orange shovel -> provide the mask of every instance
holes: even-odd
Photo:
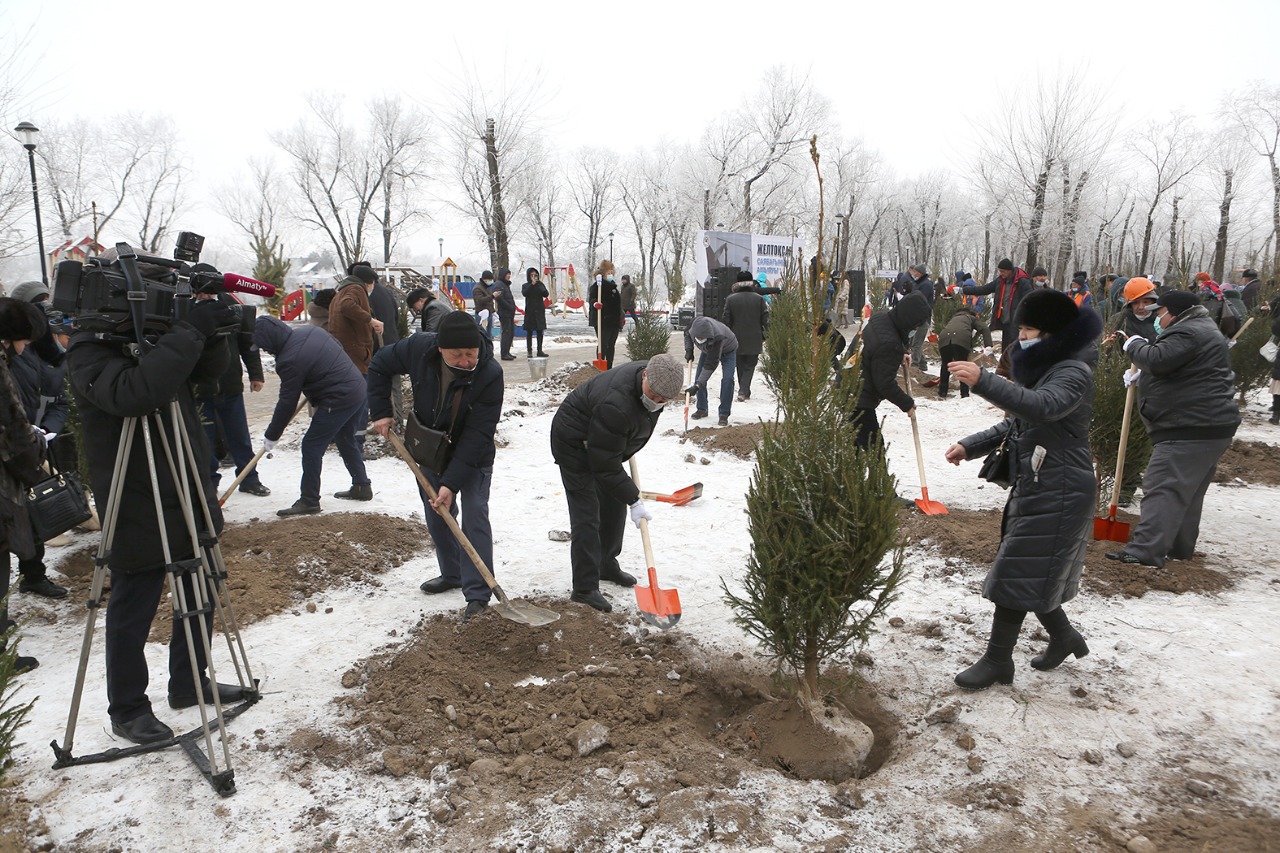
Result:
[[[596,309],[597,358],[592,363],[596,369],[602,372],[608,370],[608,361],[603,357],[602,350],[602,340],[601,335],[602,315],[603,307]],[[604,305],[601,302],[596,304]]]
[[[671,494],[665,494],[654,492],[641,491],[641,497],[647,500],[655,500],[679,506],[687,504],[700,497],[703,492],[703,484],[699,482],[687,487],[678,490]]]
[[[922,494],[922,499],[915,499],[915,503],[922,512],[928,515],[949,514],[948,510],[943,504],[929,499],[927,484],[924,467],[918,425],[913,407],[910,416],[919,474],[921,482]],[[907,376],[907,369],[904,364],[903,369],[904,377]]]
[[[1127,389],[1120,436],[1116,471],[1114,476],[1113,489],[1107,517],[1095,517],[1093,538],[1097,540],[1124,543],[1128,541],[1130,530],[1130,523],[1115,520],[1121,488],[1132,411],[1138,383],[1132,382]]]
[[[648,571],[649,587],[644,587],[637,584],[634,589],[641,617],[645,622],[662,630],[668,630],[676,625],[682,615],[678,592],[674,589],[659,589],[647,521],[642,518],[639,523]],[[634,456],[629,461],[631,475],[634,482],[639,486],[638,469]]]

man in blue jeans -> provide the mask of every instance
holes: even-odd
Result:
[[[453,311],[444,317],[435,333],[416,334],[378,352],[369,366],[368,381],[372,428],[385,438],[393,423],[390,391],[401,375],[409,375],[413,391],[413,418],[424,428],[448,434],[451,450],[438,465],[420,464],[421,470],[438,494],[434,500],[422,492],[425,520],[434,543],[440,574],[419,586],[424,593],[438,594],[461,588],[467,604],[461,621],[468,621],[486,610],[492,592],[442,516],[447,512],[457,518],[462,503],[460,527],[488,569],[493,570],[493,538],[488,507],[495,455],[494,439],[504,396],[503,372],[494,359],[492,345],[466,311]]]
[[[696,396],[696,410],[692,417],[697,420],[708,416],[708,397],[705,385],[719,365],[722,374],[718,426],[727,426],[733,400],[738,341],[733,331],[722,323],[704,315],[696,318],[685,332],[685,361],[692,361],[695,348],[701,353],[694,381],[685,391]]]
[[[261,317],[255,322],[254,341],[258,348],[274,355],[280,382],[280,396],[271,421],[265,432],[264,445],[268,451],[275,447],[283,431],[297,411],[299,396],[303,394],[315,410],[301,446],[303,471],[299,498],[292,506],[277,513],[281,517],[315,514],[320,511],[320,491],[323,456],[329,445],[335,442],[352,481],[351,489],[334,494],[341,499],[372,500],[372,489],[356,439],[356,431],[364,425],[368,398],[365,378],[338,340],[318,326],[304,326],[292,329],[274,317]]]

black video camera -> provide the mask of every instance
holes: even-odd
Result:
[[[215,293],[221,290],[223,275],[210,265],[197,263],[205,238],[192,232],[181,232],[172,259],[137,254],[127,243],[116,243],[113,257],[88,258],[84,263],[70,260],[60,262],[55,269],[52,308],[73,319],[75,328],[102,334],[136,338],[169,330],[174,322],[185,319],[195,293]],[[218,338],[238,333],[251,335],[256,317],[255,307],[237,304],[231,307],[238,318],[238,323],[216,330]]]

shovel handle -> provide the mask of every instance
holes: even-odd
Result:
[[[1242,335],[1254,321],[1255,317],[1249,317],[1245,322],[1233,336],[1230,340],[1233,342],[1239,339]]]
[[[1131,383],[1126,392],[1126,398],[1123,413],[1117,460],[1117,465],[1113,483],[1113,489],[1110,507],[1109,518],[1114,521],[1122,485],[1122,480],[1133,406],[1137,388],[1136,383]]]
[[[639,523],[645,556],[646,564],[650,572],[654,573],[654,559],[650,539],[647,520],[642,518]],[[629,466],[632,479],[639,489],[639,483],[638,466],[634,456],[629,459]]]
[[[687,433],[688,427],[689,417],[690,399],[691,395],[686,391],[684,397],[684,432]],[[692,383],[693,360],[691,360],[686,362],[686,382],[685,384],[686,390]]]
[[[223,506],[238,487],[251,472],[255,469],[257,464],[266,453],[265,447],[255,455],[219,499],[219,506]],[[307,400],[304,396],[287,423],[286,426],[293,421],[307,404]]]
[[[509,604],[507,596],[463,532],[451,512],[437,513],[446,523],[477,569],[483,579],[503,604]],[[437,499],[438,494],[400,439],[394,432],[388,431],[387,438],[397,452],[413,472],[420,486],[433,501]]]
[[[915,449],[919,475],[921,481],[922,493],[927,494],[927,483],[923,461],[922,450],[919,433],[918,424],[913,406],[909,414],[912,427],[914,445]]]

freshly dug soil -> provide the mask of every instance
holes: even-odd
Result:
[[[341,678],[344,687],[360,688],[338,699],[352,732],[349,741],[299,731],[288,746],[293,753],[334,766],[364,766],[373,772],[433,778],[441,787],[428,807],[434,825],[422,828],[457,843],[496,835],[509,821],[505,803],[547,800],[574,806],[555,817],[561,849],[578,849],[599,838],[600,826],[644,825],[646,838],[663,826],[690,824],[694,833],[707,832],[707,808],[714,810],[715,839],[768,845],[768,838],[748,839],[752,808],[716,798],[718,789],[731,784],[745,768],[818,766],[829,750],[822,729],[789,702],[770,696],[768,678],[741,663],[705,653],[683,634],[659,632],[561,600],[536,602],[562,612],[561,620],[539,629],[518,625],[489,612],[464,625],[443,614],[422,619],[400,649],[359,662]],[[899,724],[875,705],[873,688],[863,687],[856,702],[845,703],[876,733],[876,747],[864,768],[829,768],[837,781],[875,770],[890,752]],[[786,717],[786,737],[770,741],[770,719]]]
[[[1190,561],[1169,561],[1160,571],[1105,559],[1105,553],[1120,550],[1123,544],[1089,539],[1082,579],[1083,587],[1104,596],[1142,597],[1148,591],[1212,594],[1228,588],[1235,582],[1231,574],[1206,567],[1205,554],[1197,552]],[[947,515],[927,516],[916,510],[903,510],[900,514],[902,529],[909,544],[929,544],[945,556],[958,558],[986,572],[993,560],[1000,540],[1001,510],[968,511],[953,509]],[[1122,511],[1117,513],[1117,520],[1135,525],[1139,518]]]
[[[432,542],[424,524],[374,513],[332,513],[230,526],[224,529],[220,542],[228,574],[227,582],[237,620],[242,627],[264,618],[303,606],[329,589],[359,583],[380,586],[377,576],[413,557],[432,550]],[[88,597],[96,547],[72,553],[57,569],[67,577],[72,599]],[[151,639],[167,642],[171,621],[169,604],[162,602]]]
[[[1269,485],[1280,485],[1280,446],[1259,442],[1244,441],[1236,440],[1220,459],[1214,479],[1216,483],[1231,483],[1237,480],[1250,484]]]
[[[689,430],[684,440],[692,441],[705,450],[726,452],[743,459],[750,459],[755,452],[762,438],[764,424],[760,422],[750,424],[734,425],[723,427],[696,427]]]

